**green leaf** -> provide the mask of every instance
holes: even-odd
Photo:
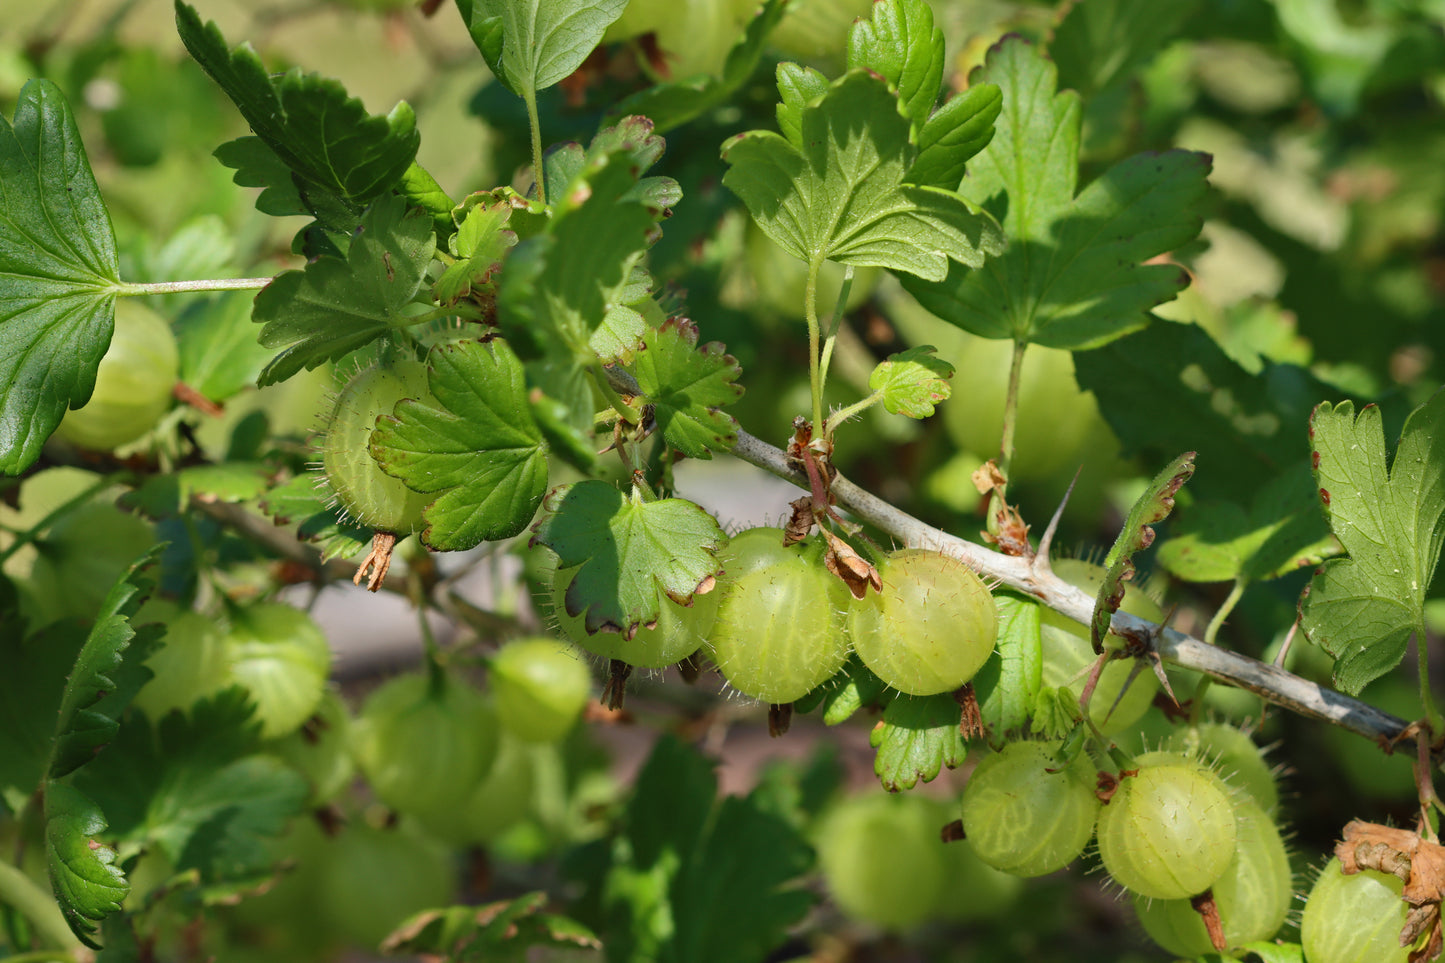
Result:
[[[47,80],[26,82],[17,101],[13,124],[0,115],[0,473],[17,474],[35,462],[42,444],[57,427],[67,408],[84,405],[94,389],[96,369],[110,342],[114,317],[114,288],[119,278],[113,230],[69,108],[58,88]]]
[[[101,948],[94,938],[97,922],[120,909],[130,887],[122,871],[115,864],[116,852],[96,839],[107,827],[104,813],[90,798],[67,784],[51,782],[45,791],[45,848],[51,884],[65,919],[81,942],[94,949]]]
[[[1121,604],[1125,589],[1124,582],[1130,580],[1135,572],[1133,555],[1150,547],[1155,535],[1152,525],[1166,518],[1174,508],[1174,495],[1194,474],[1196,452],[1183,453],[1157,474],[1132,507],[1121,530],[1103,563],[1105,571],[1097,593],[1091,623],[1091,642],[1096,653],[1102,651],[1102,643],[1109,630],[1110,620]]]
[[[457,226],[452,217],[455,203],[430,173],[413,160],[403,175],[397,191],[408,201],[408,206],[420,209],[431,215],[439,244],[447,242]]]
[[[1171,537],[1160,545],[1156,561],[1173,575],[1187,581],[1201,582],[1272,579],[1321,562],[1339,550],[1320,511],[1316,488],[1308,471],[1302,465],[1261,485],[1248,511],[1233,502],[1203,501],[1190,505],[1171,526]]]
[[[320,216],[332,199],[307,196],[320,190],[353,211],[398,185],[414,161],[420,138],[412,109],[400,101],[386,117],[370,116],[358,99],[350,97],[338,82],[294,69],[274,79],[249,44],[228,51],[225,39],[214,22],[203,25],[195,9],[180,0],[175,5],[178,32],[190,53],[235,104],[257,137],[300,179],[298,195],[307,208]]]
[[[935,405],[950,396],[949,380],[955,372],[952,365],[933,356],[936,350],[932,345],[922,345],[891,355],[878,365],[870,375],[868,385],[871,391],[881,393],[884,406],[891,413],[918,419],[929,417],[934,413]]]
[[[318,473],[299,475],[272,489],[261,498],[261,508],[279,524],[296,523],[298,537],[305,541],[316,543],[321,551],[322,562],[338,557],[349,558],[369,548],[374,533],[368,528],[360,527],[343,518],[343,511],[320,481],[324,477]]]
[[[824,707],[822,718],[825,724],[830,726],[842,723],[864,706],[883,706],[898,693],[881,680],[854,655],[850,656],[843,668],[830,680],[794,703],[794,712],[807,713],[819,704]]]
[[[828,94],[830,83],[828,78],[818,70],[790,62],[778,64],[776,71],[776,79],[780,100],[775,112],[780,132],[787,141],[795,146],[803,143],[802,127],[804,107]]]
[[[263,188],[254,205],[259,212],[272,216],[306,215],[310,213],[298,190],[290,168],[260,137],[247,135],[222,144],[212,153],[222,165],[235,171],[232,178],[236,185],[249,188]]]
[[[1292,943],[1280,944],[1262,940],[1244,944],[1241,948],[1254,955],[1258,956],[1263,963],[1305,963],[1302,946]]]
[[[425,509],[427,525],[421,539],[438,550],[462,550],[486,541],[511,537],[527,527],[543,498],[547,477],[546,445],[531,415],[523,367],[505,342],[462,341],[437,346],[428,354],[430,400],[405,399],[396,406],[395,417],[381,416],[369,442],[372,455],[383,469],[417,491],[440,496]]]
[[[952,97],[925,122],[918,138],[919,149],[917,157],[907,175],[908,182],[952,190],[958,189],[963,178],[967,162],[988,146],[995,134],[995,123],[1002,110],[1003,100],[1001,90],[995,84],[979,83]]]
[[[679,601],[689,598],[704,580],[721,572],[715,553],[726,540],[716,520],[699,506],[678,497],[646,502],[635,492],[629,497],[604,481],[588,480],[556,488],[545,500],[546,516],[534,526],[533,544],[542,544],[557,554],[561,570],[580,566],[563,599],[567,613],[574,617],[584,615],[587,632],[595,633],[606,628],[631,635],[641,625],[659,617],[662,594]]]
[[[974,266],[982,264],[986,254],[1000,254],[1004,242],[991,218],[977,212],[960,196],[948,191],[904,183],[904,178],[915,157],[908,119],[900,112],[898,101],[883,80],[855,70],[831,85],[825,94],[800,109],[798,135],[792,138],[765,131],[748,131],[729,140],[723,147],[723,158],[730,166],[723,183],[742,199],[759,227],[785,250],[808,263],[830,260],[851,265],[884,267],[938,281],[947,276],[950,260]]]
[[[727,103],[752,75],[762,57],[769,34],[782,19],[785,9],[785,0],[765,0],[745,27],[742,37],[729,49],[720,76],[698,75],[674,82],[657,83],[627,98],[608,112],[609,119],[631,114],[649,117],[660,134],[673,129]]]
[[[258,342],[252,318],[253,294],[238,291],[223,294],[190,304],[176,321],[174,328],[179,350],[180,380],[211,401],[224,402],[254,383],[272,352]]]
[[[1042,682],[1042,654],[1040,636],[1041,613],[1039,605],[1032,599],[1006,591],[995,591],[994,600],[999,612],[999,625],[994,656],[988,660],[973,681],[980,703],[981,716],[986,727],[997,736],[1010,731],[1021,730],[1033,714]]]
[[[966,752],[960,731],[961,707],[950,692],[926,697],[898,696],[888,706],[870,734],[870,745],[877,750],[874,768],[883,788],[891,792],[912,789],[920,779],[926,783],[935,778],[944,767],[955,768],[963,762]]]
[[[517,242],[516,233],[507,226],[511,213],[522,199],[508,188],[500,188],[495,191],[471,195],[449,215],[458,219],[448,243],[450,252],[459,259],[449,265],[433,286],[433,296],[439,303],[450,305],[468,296],[484,301],[487,296],[495,297],[495,284],[493,277],[500,268],[507,254]]]
[[[915,133],[922,129],[937,99],[946,63],[943,32],[934,25],[933,11],[926,0],[879,0],[872,5],[869,18],[856,21],[850,29],[847,41],[846,64],[849,70],[863,68],[879,75],[896,88],[902,111],[910,119]]]
[[[258,383],[262,386],[283,381],[305,368],[309,370],[360,348],[392,329],[406,327],[415,321],[402,310],[416,297],[436,249],[430,218],[419,212],[408,210],[399,196],[381,199],[362,216],[360,230],[344,259],[324,256],[308,264],[303,271],[284,271],[256,296],[253,319],[264,324],[259,341],[268,348],[287,347],[262,372]]]
[[[1334,683],[1353,696],[1371,681],[1391,671],[1403,657],[1411,632],[1418,629],[1423,640],[1423,606],[1438,562],[1445,533],[1441,523],[1445,508],[1445,392],[1439,392],[1408,416],[1388,470],[1380,408],[1369,404],[1356,415],[1353,402],[1319,405],[1309,423],[1316,480],[1329,523],[1350,557],[1329,560],[1315,575],[1300,602],[1301,627],[1310,639],[1335,657]]]
[[[618,303],[639,257],[646,249],[655,226],[654,210],[630,194],[641,171],[629,147],[590,159],[554,203],[553,218],[546,232],[520,243],[508,260],[498,291],[498,320],[516,352],[528,360],[546,355],[576,360],[594,359],[589,340],[610,309]]]
[[[269,467],[256,462],[227,462],[216,464],[190,466],[168,474],[158,474],[146,479],[140,486],[122,497],[119,502],[121,507],[139,512],[152,519],[174,517],[190,507],[192,499],[201,498],[211,502],[234,503],[252,500],[262,495],[267,490]]]
[[[586,182],[590,166],[604,164],[608,155],[625,154],[637,181],[622,195],[625,199],[639,202],[650,209],[655,219],[667,216],[670,208],[681,199],[681,187],[673,178],[660,176],[640,177],[660,159],[666,147],[664,139],[656,134],[653,121],[646,116],[625,116],[612,125],[599,130],[585,150],[579,144],[570,142],[553,146],[545,155],[544,164],[545,181],[555,195],[570,192],[574,181],[578,182],[577,196],[585,201],[591,189]]]
[[[1126,454],[1145,454],[1157,464],[1183,449],[1197,449],[1203,470],[1190,486],[1201,497],[1250,504],[1261,485],[1290,468],[1303,465],[1309,454],[1300,428],[1320,398],[1338,399],[1339,390],[1324,384],[1300,366],[1266,363],[1258,374],[1250,374],[1228,357],[1206,331],[1196,326],[1162,322],[1099,349],[1074,355],[1078,386],[1095,394],[1102,414],[1124,446]]]
[[[1195,209],[1205,193],[1210,161],[1206,155],[1184,151],[1140,154],[1116,164],[1076,195],[1080,125],[1079,97],[1071,91],[1057,92],[1056,68],[1028,42],[1014,37],[994,48],[972,82],[992,81],[1002,89],[1003,107],[992,143],[968,165],[970,174],[961,189],[971,200],[1002,215],[1009,250],[975,271],[953,264],[940,284],[904,278],[906,288],[932,313],[977,335],[1076,350],[1098,346],[1149,323],[1148,308],[1170,299],[1189,282],[1187,273],[1177,265],[1144,263],[1196,237],[1202,222]]]
[[[605,31],[623,13],[628,0],[592,0],[586,4],[565,0],[458,0],[458,7],[473,38],[495,75],[513,92],[521,96],[548,88],[574,72],[599,44]]]
[[[157,546],[136,560],[109,592],[69,675],[62,694],[48,772],[49,779],[61,778],[86,764],[113,739],[119,727],[118,717],[139,687],[150,673],[125,679],[117,673],[127,661],[136,666],[146,653],[126,655],[137,634],[129,620],[151,591],[152,584],[142,572],[158,558],[162,547]],[[142,639],[146,649],[154,642],[154,633]]]
[[[716,341],[697,349],[698,327],[686,319],[669,319],[661,327],[647,330],[643,337],[643,350],[637,354],[630,368],[653,410],[653,416],[668,445],[687,456],[707,459],[713,451],[727,451],[736,441],[737,421],[718,409],[741,398],[744,389],[734,382],[742,372],[735,359]]]

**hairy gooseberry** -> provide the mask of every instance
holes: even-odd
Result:
[[[282,603],[260,603],[231,611],[230,628],[224,643],[231,681],[245,687],[256,706],[256,718],[262,724],[261,734],[264,739],[278,738],[294,731],[315,712],[322,698],[331,663],[331,652],[324,633],[304,611]]]
[[[232,683],[227,651],[222,630],[215,620],[198,612],[178,609],[173,605],[152,600],[142,609],[135,621],[140,624],[165,618],[166,630],[161,647],[148,656],[145,665],[154,675],[137,692],[132,703],[156,721],[173,710],[187,710],[199,699],[212,695]]]
[[[309,801],[312,806],[324,805],[338,795],[351,781],[355,768],[350,749],[351,716],[339,693],[333,688],[327,688],[314,712],[300,729],[268,745],[267,749],[305,776],[311,786]]]
[[[1116,882],[1135,893],[1158,899],[1180,899],[1200,893],[1221,877],[1234,855],[1237,835],[1237,818],[1228,786],[1217,775],[1192,758],[1177,753],[1151,752],[1134,758],[1133,775],[1123,774],[1114,794],[1101,811],[1097,823],[1098,850],[1105,868]]]
[[[909,929],[929,918],[937,907],[949,872],[939,831],[944,821],[936,804],[914,793],[892,794],[869,792],[842,799],[820,819],[816,840],[820,868],[833,901],[849,916],[892,930]]]
[[[692,596],[691,605],[681,605],[665,595],[661,597],[659,615],[654,626],[640,626],[630,640],[623,633],[606,631],[586,633],[584,615],[568,615],[565,605],[565,593],[573,578],[574,570],[557,570],[553,577],[551,597],[558,630],[582,648],[603,658],[621,661],[638,668],[662,668],[686,659],[702,646],[715,621],[720,594],[716,589]]]
[[[1301,943],[1309,963],[1406,963],[1411,947],[1399,945],[1399,937],[1406,922],[1409,906],[1400,898],[1405,884],[1396,876],[1365,868],[1351,875],[1344,874],[1338,858],[1332,858],[1321,871],[1307,899],[1301,923]]]
[[[409,533],[423,526],[423,512],[432,497],[412,490],[401,481],[385,473],[370,455],[369,442],[379,416],[392,414],[396,404],[405,398],[425,398],[429,394],[425,365],[408,360],[362,370],[350,379],[337,398],[321,441],[322,465],[330,485],[349,516],[359,524],[377,531],[401,535]]]
[[[1274,813],[1278,805],[1278,790],[1274,774],[1264,759],[1260,749],[1246,733],[1231,725],[1214,722],[1185,727],[1171,734],[1163,748],[1190,753],[1212,766],[1226,781],[1248,793],[1266,813]]]
[[[179,354],[176,340],[167,320],[133,298],[121,298],[116,303],[114,329],[111,342],[97,369],[94,391],[83,407],[66,413],[55,435],[84,448],[107,451],[134,441],[152,429],[171,406],[179,369]]]
[[[340,935],[356,945],[373,948],[408,917],[421,910],[450,903],[454,888],[452,861],[444,846],[404,825],[377,829],[363,823],[353,823],[329,845],[318,883],[318,900],[321,917]]]
[[[878,567],[884,588],[848,605],[847,628],[856,654],[879,678],[900,691],[919,696],[952,691],[971,679],[993,651],[997,630],[997,612],[991,595],[976,574],[963,563],[939,553],[921,550],[903,550],[890,554]]]
[[[843,582],[827,571],[822,561],[823,545],[816,539],[785,548],[782,529],[764,527],[747,530],[734,537],[718,557],[724,569],[718,585],[718,613],[705,650],[729,683],[740,693],[774,704],[790,703],[815,688],[841,668],[848,655],[843,626],[848,594]]]
[[[1092,835],[1100,807],[1093,771],[1080,761],[1058,768],[1054,744],[1025,741],[1012,743],[982,760],[972,774],[963,794],[962,813],[965,835],[978,857],[991,867],[1022,877],[1039,876],[1062,868],[1079,856]]]
[[[1284,922],[1294,896],[1287,851],[1273,819],[1251,798],[1236,801],[1238,830],[1234,857],[1211,889],[1220,919],[1226,946],[1232,947],[1272,937]],[[1166,900],[1135,896],[1135,909],[1145,930],[1154,941],[1168,951],[1182,957],[1195,958],[1215,951],[1200,915],[1188,899]]]

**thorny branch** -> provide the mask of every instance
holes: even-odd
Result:
[[[1164,661],[1205,674],[1255,694],[1292,712],[1334,724],[1384,745],[1407,746],[1410,740],[1400,738],[1408,723],[1360,701],[1328,689],[1274,666],[1202,641],[1119,610],[1111,619],[1112,632],[1153,648]],[[861,488],[839,475],[830,486],[838,506],[851,512],[855,517],[896,537],[905,547],[930,549],[960,559],[981,574],[1034,598],[1050,608],[1087,626],[1095,604],[1092,596],[1054,575],[1044,552],[1033,558],[1007,556],[932,527]],[[790,465],[783,451],[741,430],[732,454],[806,490],[810,484],[803,472]]]

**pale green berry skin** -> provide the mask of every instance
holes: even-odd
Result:
[[[638,668],[661,668],[676,664],[698,651],[711,631],[717,615],[720,592],[715,588],[705,594],[693,594],[690,606],[681,605],[661,595],[659,615],[654,627],[640,626],[631,639],[618,632],[602,631],[590,634],[585,631],[585,615],[568,615],[565,604],[565,594],[576,570],[558,570],[553,579],[551,597],[558,630],[580,647],[602,658],[621,661]]]
[[[393,678],[370,695],[352,729],[352,749],[357,763],[380,801],[415,820],[434,835],[451,843],[465,840],[467,833],[466,802],[489,772],[497,754],[499,726],[494,708],[483,693],[460,680],[417,673]]]
[[[997,611],[991,594],[972,570],[956,560],[932,551],[904,550],[890,554],[879,567],[883,588],[849,604],[847,618],[848,633],[858,657],[882,680],[902,692],[921,697],[955,690],[971,679],[993,653],[997,632]]]
[[[528,742],[556,742],[563,738],[577,722],[590,696],[592,678],[589,669],[571,646],[557,639],[537,637],[512,640],[505,644],[491,660],[489,680],[501,724],[516,738]]]
[[[322,699],[331,664],[331,652],[325,636],[313,620],[301,610],[280,603],[260,603],[233,613],[225,645],[231,680],[245,687],[257,707],[256,716],[262,723],[261,736],[266,739],[280,738],[296,730],[315,712]]]
[[[1236,727],[1222,723],[1204,723],[1178,730],[1170,736],[1164,748],[1192,754],[1211,766],[1232,785],[1246,792],[1266,813],[1273,814],[1278,810],[1278,788],[1274,774],[1264,759],[1259,748],[1248,735]]]
[[[1271,818],[1252,798],[1235,801],[1239,827],[1234,857],[1220,878],[1211,887],[1227,944],[1232,947],[1271,938],[1284,923],[1293,902],[1292,878],[1286,846]],[[1176,956],[1194,958],[1215,951],[1201,918],[1188,899],[1152,900],[1135,896],[1135,908],[1147,935],[1162,947]]]
[[[166,320],[133,298],[121,298],[116,303],[115,324],[111,342],[98,367],[94,391],[85,406],[66,413],[55,435],[84,448],[105,451],[133,442],[151,430],[173,404],[173,392],[179,376],[179,354],[176,340]]]
[[[1056,744],[1017,741],[980,761],[963,793],[962,812],[965,834],[979,858],[993,868],[1021,877],[1035,877],[1062,869],[1079,856],[1090,839],[1101,807],[1092,770],[1078,760],[1054,773]]]
[[[720,593],[718,614],[705,650],[729,684],[741,694],[773,704],[789,704],[823,683],[841,668],[848,654],[844,631],[844,613],[849,596],[842,581],[827,571],[822,560],[823,545],[816,539],[784,549],[781,529],[757,528],[740,533],[719,556],[724,572],[715,591]]]
[[[1138,772],[1121,778],[1116,792],[1100,812],[1097,827],[1098,850],[1105,868],[1117,883],[1136,894],[1157,899],[1181,899],[1201,893],[1222,876],[1234,854],[1237,837],[1237,819],[1229,788],[1219,777],[1194,760],[1177,754],[1156,752],[1137,757],[1132,766]]]
[[[324,805],[334,799],[349,785],[355,774],[355,764],[350,751],[350,730],[352,719],[345,703],[335,689],[327,688],[313,715],[316,723],[267,745],[267,749],[305,776],[312,787],[309,801],[312,806]]]
[[[402,361],[387,367],[374,367],[360,372],[349,381],[336,400],[322,444],[322,465],[329,483],[349,517],[365,527],[402,536],[424,527],[423,512],[433,497],[413,491],[400,480],[385,473],[370,455],[369,445],[378,417],[392,415],[396,404],[403,399],[421,399],[429,396],[425,366],[416,361]]]
[[[1301,924],[1301,941],[1308,963],[1406,963],[1411,948],[1399,946],[1399,937],[1406,920],[1408,905],[1401,899],[1404,883],[1398,877],[1373,870],[1363,870],[1348,876],[1343,873],[1339,859],[1333,857],[1321,871],[1306,903]]]
[[[454,888],[452,856],[441,843],[403,825],[380,830],[356,821],[331,843],[318,880],[318,907],[322,920],[356,946],[374,947],[413,913],[452,902]]]
[[[891,794],[873,791],[843,799],[820,819],[815,843],[824,880],[834,903],[849,916],[889,930],[910,930],[931,917],[938,907],[950,872],[939,831],[945,820],[933,800],[911,793]]]
[[[1112,660],[1104,667],[1090,701],[1089,716],[1105,735],[1114,735],[1132,728],[1148,710],[1159,687],[1156,677],[1146,668],[1129,680],[1134,668],[1133,660]],[[1077,696],[1082,694],[1089,668],[1096,659],[1086,627],[1047,608],[1042,608],[1040,633],[1043,662],[1042,681],[1044,686],[1066,688]],[[1091,593],[1096,592],[1103,576],[1102,567],[1076,559],[1060,559],[1052,562],[1053,572],[1069,583]],[[1157,604],[1136,586],[1128,586],[1121,607],[1123,611],[1156,622],[1162,621],[1163,613]]]

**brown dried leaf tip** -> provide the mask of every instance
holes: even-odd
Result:
[[[789,503],[791,510],[790,517],[783,527],[785,532],[784,545],[792,545],[804,540],[812,530],[815,520],[811,495],[805,495]]]
[[[1029,526],[1024,523],[1018,510],[1008,504],[1004,496],[1007,480],[994,460],[990,459],[972,473],[971,478],[976,488],[991,508],[998,534],[985,531],[981,534],[986,542],[997,545],[1004,555],[1033,558],[1034,550],[1028,539]]]
[[[1372,869],[1395,876],[1405,883],[1401,898],[1410,905],[1406,923],[1400,934],[1399,946],[1413,945],[1424,933],[1429,935],[1423,946],[1409,954],[1410,963],[1417,963],[1437,957],[1445,943],[1442,933],[1440,906],[1445,890],[1445,846],[1422,839],[1416,832],[1352,819],[1344,829],[1344,839],[1334,847],[1344,873],[1349,876],[1363,869]]]
[[[826,529],[820,529],[827,543],[824,561],[829,571],[844,581],[853,597],[857,599],[863,599],[870,585],[879,593],[882,588],[881,577],[875,567],[860,555],[845,541]]]

